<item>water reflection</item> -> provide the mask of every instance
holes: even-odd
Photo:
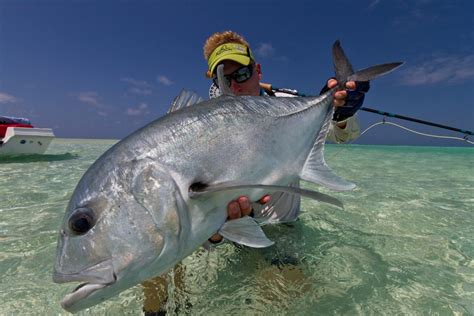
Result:
[[[62,161],[67,160],[78,159],[80,155],[76,154],[67,153],[63,154],[37,154],[13,156],[0,156],[0,163],[21,163],[42,162]]]

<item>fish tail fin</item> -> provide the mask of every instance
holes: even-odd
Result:
[[[352,66],[343,49],[342,48],[339,40],[336,41],[333,45],[332,51],[333,63],[337,81],[341,83],[346,81],[350,76],[354,74],[354,71]]]
[[[345,86],[345,82],[350,81],[369,81],[378,77],[386,74],[392,71],[401,66],[404,62],[395,62],[377,65],[373,66],[354,72],[353,68],[343,49],[342,49],[339,39],[333,45],[333,62],[337,80],[340,86],[343,87]]]
[[[356,185],[336,175],[330,168],[325,161],[324,156],[324,145],[333,114],[333,110],[328,112],[323,125],[307,158],[300,176],[301,179],[322,185],[334,190],[339,191],[352,190]],[[346,81],[368,81],[390,72],[402,65],[402,62],[396,62],[378,65],[363,69],[355,72],[341,45],[339,39],[334,43],[332,52],[334,67],[337,81],[339,85],[338,89],[344,89]]]

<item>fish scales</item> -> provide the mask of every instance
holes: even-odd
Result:
[[[173,104],[174,111],[140,129],[111,147],[86,171],[73,192],[60,227],[53,278],[56,283],[83,282],[80,286],[64,297],[61,303],[66,310],[73,312],[95,305],[143,281],[166,272],[178,262],[190,254],[217,231],[232,241],[253,247],[266,247],[272,244],[254,219],[247,216],[237,220],[227,221],[226,204],[237,196],[246,195],[255,200],[267,192],[281,192],[305,196],[341,207],[341,202],[324,194],[289,185],[301,179],[326,186],[335,190],[351,190],[354,185],[336,176],[325,163],[323,153],[324,143],[332,114],[333,89],[319,97],[297,98],[244,97],[224,96],[179,109],[179,104]],[[333,47],[337,75],[350,75],[351,80],[357,80],[358,72],[354,73],[338,42]],[[398,67],[400,62],[366,68],[361,75],[364,79],[369,80]],[[199,100],[184,95],[177,100]],[[222,78],[222,67],[218,66],[218,76]]]

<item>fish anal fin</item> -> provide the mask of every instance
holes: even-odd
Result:
[[[354,188],[355,184],[349,182],[334,174],[334,173],[325,162],[324,155],[324,147],[334,110],[330,110],[327,115],[319,133],[316,138],[312,148],[308,156],[301,173],[300,178],[306,181],[321,185],[336,191],[346,191]]]
[[[314,159],[316,160],[308,163],[305,167],[301,176],[301,179],[310,182],[317,184],[322,185],[330,189],[337,191],[346,191],[354,189],[356,185],[336,175],[331,169],[325,162],[324,160],[318,160]]]

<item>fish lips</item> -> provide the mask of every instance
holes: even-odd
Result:
[[[95,292],[111,285],[117,281],[117,277],[114,271],[111,260],[109,259],[96,264],[76,273],[62,273],[55,270],[53,274],[53,281],[56,283],[64,283],[77,281],[80,282],[85,282],[78,286],[75,290],[65,296],[61,302],[61,306],[66,310],[70,312],[75,312],[87,307],[89,306],[82,306],[81,302]]]

